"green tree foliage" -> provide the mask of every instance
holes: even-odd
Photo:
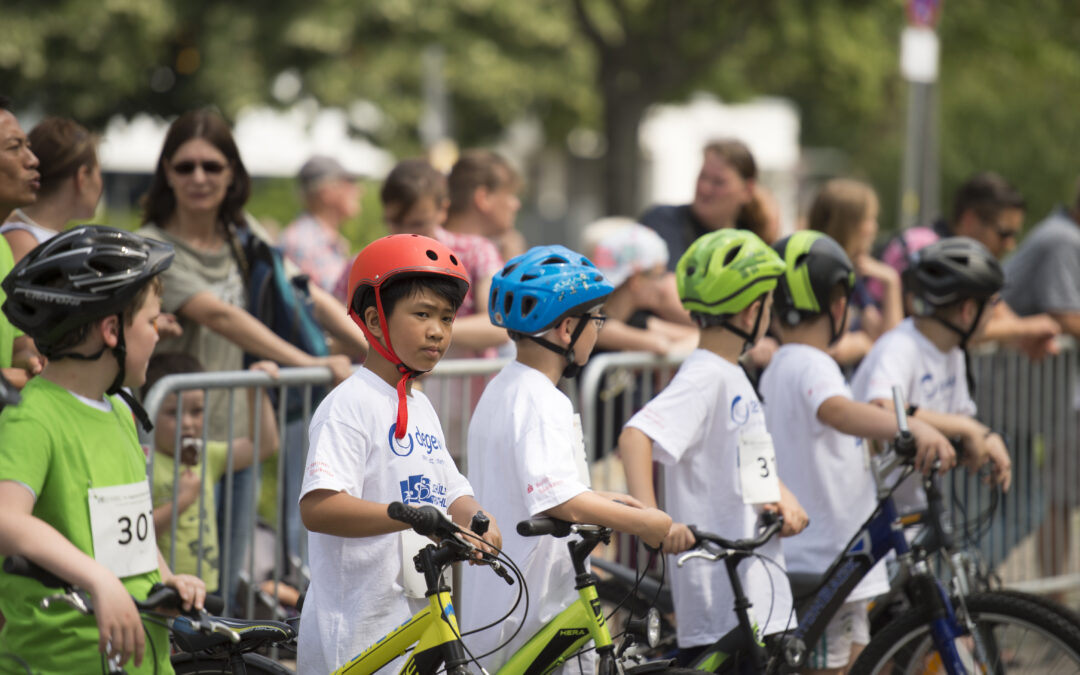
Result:
[[[904,1],[820,0],[801,2],[714,0],[538,0],[523,3],[492,0],[307,0],[303,2],[240,0],[9,0],[0,7],[0,90],[44,112],[69,115],[98,128],[112,115],[151,112],[168,116],[197,105],[215,104],[228,116],[255,102],[287,103],[303,95],[346,108],[359,99],[374,102],[380,114],[354,130],[401,155],[419,152],[424,50],[435,44],[443,50],[455,139],[463,146],[492,142],[510,122],[529,114],[543,123],[550,144],[559,144],[575,126],[603,130],[606,139],[605,198],[610,212],[635,212],[636,126],[648,104],[679,101],[698,88],[734,103],[760,94],[788,96],[800,106],[804,145],[839,148],[848,159],[848,172],[872,181],[883,197],[883,226],[893,223],[907,92],[898,72],[899,35],[904,23]],[[1011,3],[971,0],[943,4],[941,23],[940,131],[944,202],[958,183],[975,170],[995,168],[1028,194],[1032,220],[1067,195],[1079,167],[1067,147],[1080,133],[1080,5],[1070,0]],[[300,89],[273,97],[275,77],[288,70],[299,75]]]

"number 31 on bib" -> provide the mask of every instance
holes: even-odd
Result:
[[[740,434],[738,446],[739,452],[739,471],[743,502],[748,505],[754,505],[779,502],[781,496],[778,477],[776,469],[775,453],[770,433],[762,432],[745,432]]]

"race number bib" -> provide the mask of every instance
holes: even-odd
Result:
[[[123,578],[148,572],[158,568],[158,560],[156,538],[153,522],[153,510],[149,483],[145,480],[132,484],[89,489],[89,508],[95,559],[119,577]]]
[[[779,482],[776,469],[775,455],[771,435],[766,432],[745,432],[740,435],[738,446],[740,479],[744,504],[751,505],[779,502],[780,498]]]

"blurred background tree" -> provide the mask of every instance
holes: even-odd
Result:
[[[903,1],[817,0],[811,3],[692,0],[539,0],[527,3],[469,0],[430,3],[417,0],[309,0],[303,2],[176,0],[7,0],[0,9],[0,90],[36,111],[70,116],[100,129],[111,116],[147,112],[167,117],[198,105],[216,105],[229,117],[250,103],[286,105],[306,97],[345,108],[368,102],[352,119],[353,131],[400,155],[420,153],[425,49],[440,46],[453,136],[461,147],[495,142],[517,119],[539,120],[547,145],[560,148],[573,128],[593,128],[604,135],[603,201],[609,213],[637,213],[637,123],[651,104],[683,101],[694,90],[708,91],[728,103],[768,94],[789,97],[800,109],[804,147],[836,149],[844,160],[839,170],[871,181],[883,197],[882,226],[891,228],[896,210],[905,92],[898,70],[899,33],[904,23]],[[974,0],[944,5],[939,28],[942,46],[940,93],[942,192],[946,206],[956,185],[977,169],[996,169],[1017,184],[1028,197],[1030,223],[1067,195],[1079,169],[1070,148],[1080,131],[1080,2],[1057,0],[1007,4]]]

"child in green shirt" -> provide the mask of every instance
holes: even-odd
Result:
[[[24,387],[22,402],[0,413],[0,555],[20,555],[90,593],[95,611],[91,618],[63,608],[40,609],[40,599],[54,591],[28,578],[0,574],[0,608],[7,621],[0,633],[0,652],[17,655],[38,672],[107,671],[106,659],[126,667],[129,673],[172,673],[166,628],[142,622],[131,597],[145,598],[154,583],[163,582],[178,589],[185,608],[201,607],[206,589],[200,578],[172,574],[157,549],[153,528],[150,486],[131,414],[148,424],[144,410],[120,387],[140,387],[157,338],[155,323],[160,311],[160,283],[156,276],[172,262],[172,248],[111,227],[83,226],[57,236],[22,259],[2,283],[7,297],[2,309],[12,323],[33,338],[49,361],[41,375]],[[150,659],[143,660],[149,642]]]
[[[198,575],[212,592],[219,588],[220,556],[213,485],[227,473],[229,443],[203,440],[205,394],[202,389],[167,394],[155,419],[153,470],[154,525],[160,552],[175,571]],[[150,361],[143,396],[163,377],[174,374],[204,372],[201,363],[192,355],[180,352],[157,353]],[[277,451],[279,439],[274,411],[268,395],[262,395],[258,451],[259,461],[265,461]],[[249,430],[233,439],[233,471],[245,469],[255,462],[254,423],[256,417],[253,413],[249,418]],[[277,376],[277,365],[269,360],[253,363],[250,369]],[[181,448],[177,453],[176,443],[178,406],[181,413],[180,428]],[[172,532],[174,494],[176,502],[175,553]],[[248,391],[248,410],[255,408],[255,394],[253,389]],[[234,579],[230,587],[237,587]]]

